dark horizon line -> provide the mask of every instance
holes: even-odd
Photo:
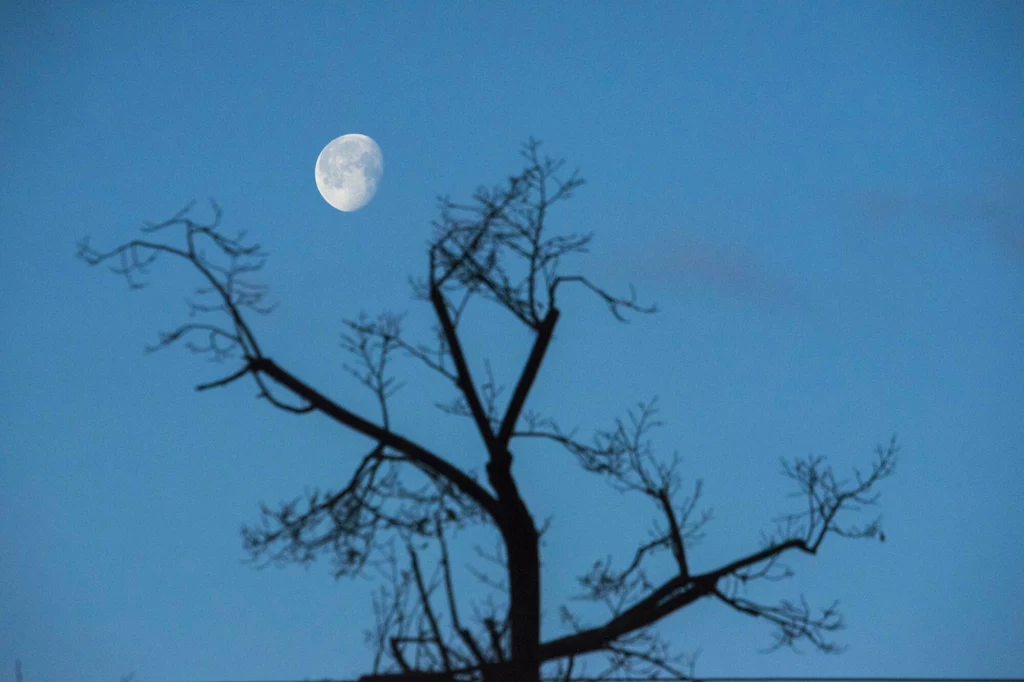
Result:
[[[889,677],[867,676],[836,676],[812,677],[802,676],[788,677],[784,676],[710,677],[695,676],[691,677],[590,677],[582,676],[570,678],[570,682],[1024,682],[1024,677]],[[358,682],[358,679],[342,679],[326,678],[305,678],[301,680],[195,680],[186,682]],[[564,677],[541,677],[542,682],[560,682]]]

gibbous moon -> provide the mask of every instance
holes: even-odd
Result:
[[[347,134],[332,140],[321,152],[315,164],[315,181],[321,195],[332,207],[345,212],[355,211],[369,203],[375,195],[384,167],[382,150],[373,139],[361,134]]]

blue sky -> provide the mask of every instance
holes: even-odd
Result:
[[[564,297],[561,321],[529,405],[588,431],[657,394],[665,426],[653,436],[659,452],[682,455],[684,480],[700,478],[716,519],[689,562],[706,569],[755,549],[772,516],[792,508],[778,458],[822,453],[840,468],[867,463],[875,446],[897,432],[904,449],[898,474],[881,489],[887,543],[829,540],[819,558],[792,561],[798,577],[777,587],[779,595],[842,602],[844,655],[757,653],[771,642],[768,626],[706,602],[664,620],[661,630],[679,652],[701,649],[697,675],[1023,675],[1024,565],[1024,360],[1024,5],[1016,3],[215,3],[3,3],[0,9],[0,239],[0,681],[12,680],[17,656],[29,682],[111,681],[134,670],[140,680],[258,680],[356,676],[368,669],[369,580],[334,582],[326,564],[257,571],[244,564],[238,527],[258,519],[258,506],[344,482],[367,441],[318,416],[294,417],[256,401],[248,384],[197,395],[192,388],[222,372],[176,347],[148,357],[141,348],[183,318],[191,273],[163,261],[144,292],[74,258],[74,243],[88,233],[99,247],[128,241],[142,221],[167,218],[192,199],[217,198],[228,230],[246,229],[273,254],[263,275],[280,307],[254,324],[267,354],[356,413],[375,416],[373,398],[343,371],[342,318],[407,309],[412,324],[427,329],[430,307],[412,300],[406,277],[426,273],[425,248],[439,193],[461,198],[518,170],[518,145],[532,135],[589,181],[550,217],[554,230],[596,232],[591,252],[566,266],[621,292],[632,282],[661,312],[618,325],[598,301],[581,294]],[[580,472],[564,451],[523,444],[515,468],[536,517],[553,516],[544,557],[545,633],[558,633],[557,607],[576,591],[572,577],[609,553],[624,559],[644,536],[653,511]],[[452,391],[411,360],[395,367],[408,384],[392,406],[395,427],[469,468],[483,465],[468,424],[432,408]],[[327,141],[353,131],[374,137],[386,155],[383,183],[370,206],[342,214],[321,200],[312,167]],[[482,305],[471,313],[467,347],[480,374],[485,356],[510,385],[531,341],[514,320]]]

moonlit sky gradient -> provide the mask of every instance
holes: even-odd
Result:
[[[659,453],[680,452],[686,484],[700,477],[716,519],[689,561],[701,571],[756,549],[773,516],[793,508],[778,458],[821,452],[842,469],[869,462],[874,446],[897,432],[904,448],[898,474],[881,488],[886,542],[828,540],[819,557],[792,560],[798,578],[750,594],[840,602],[848,624],[843,655],[757,653],[771,642],[768,626],[707,601],[670,617],[660,629],[681,653],[701,649],[697,675],[1024,675],[1024,494],[1024,3],[846,3],[56,3],[33,0],[0,5],[0,522],[0,682],[14,680],[14,659],[22,658],[26,682],[112,682],[132,671],[143,681],[353,678],[370,667],[361,631],[371,624],[368,580],[334,582],[326,564],[259,571],[244,564],[238,527],[258,520],[258,502],[278,503],[313,487],[342,485],[368,442],[320,416],[295,417],[256,400],[251,382],[197,395],[193,386],[225,373],[179,347],[144,356],[142,347],[184,318],[192,273],[168,259],[157,263],[146,291],[74,258],[74,243],[87,233],[100,249],[130,239],[142,221],[165,219],[191,200],[218,199],[227,231],[246,229],[273,254],[262,275],[280,308],[252,322],[267,354],[356,413],[376,418],[373,396],[343,371],[342,318],[407,309],[411,330],[427,329],[430,306],[412,300],[406,277],[426,273],[425,248],[439,193],[465,200],[477,185],[498,183],[519,169],[518,145],[532,135],[588,178],[588,184],[549,216],[551,230],[596,232],[591,252],[564,264],[618,292],[632,284],[661,311],[618,325],[599,301],[578,291],[561,298],[562,318],[529,405],[587,432],[657,394],[665,427],[652,435]],[[574,576],[608,553],[626,561],[655,511],[580,472],[566,452],[532,443],[516,448],[516,473],[538,520],[553,516],[544,557],[545,634],[559,634],[558,607],[575,592]],[[467,467],[483,466],[470,424],[434,409],[454,392],[410,359],[393,367],[408,384],[393,400],[393,426]],[[388,154],[388,171],[372,204],[343,215],[322,201],[309,170],[324,144],[347,131],[371,135]],[[531,339],[510,317],[483,303],[470,313],[467,344],[478,377],[488,356],[499,378],[512,385]]]

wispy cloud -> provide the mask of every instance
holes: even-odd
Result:
[[[605,267],[609,274],[631,281],[639,287],[683,293],[711,294],[724,298],[762,305],[774,306],[802,303],[802,298],[794,281],[766,265],[749,249],[740,245],[721,243],[700,235],[679,232],[667,239],[643,245],[630,246],[616,251],[614,258],[606,261]]]
[[[931,233],[940,236],[943,230],[954,229],[981,230],[995,244],[1014,259],[1024,261],[1024,178],[994,183],[983,191],[946,193],[932,192],[881,191],[867,192],[854,198],[854,213],[868,226],[879,227],[901,222],[928,228],[940,228]]]

